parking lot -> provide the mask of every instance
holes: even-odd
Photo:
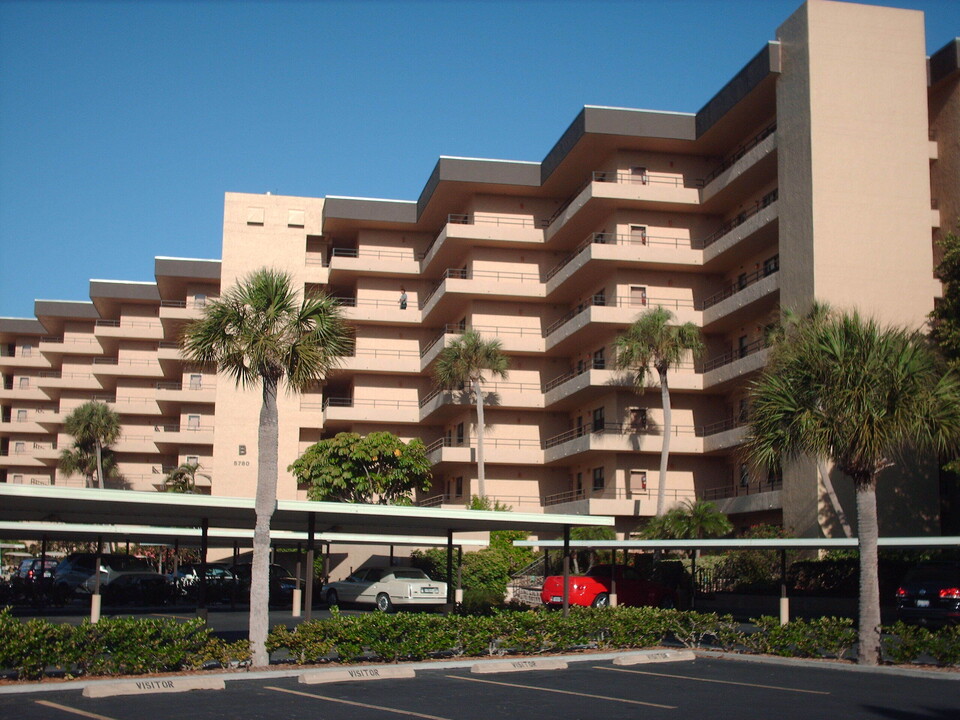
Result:
[[[709,718],[713,719],[774,718],[788,720],[832,717],[941,720],[960,716],[960,677],[955,673],[925,673],[926,677],[835,668],[816,663],[762,663],[699,657],[693,661],[615,667],[611,660],[582,656],[566,670],[476,674],[469,669],[418,665],[415,678],[344,682],[316,685],[301,684],[296,677],[228,680],[225,690],[90,699],[82,696],[79,689],[5,695],[0,688],[0,716],[25,720],[51,720],[83,717],[98,720],[199,720],[229,718],[364,720],[394,717],[436,720],[479,720],[499,717],[560,718]]]

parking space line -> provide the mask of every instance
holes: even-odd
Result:
[[[601,666],[594,666],[594,669],[598,669],[653,676],[720,684],[724,684],[777,690],[800,693],[823,695],[829,695],[830,693],[826,691],[821,691],[751,683],[711,679],[692,676],[678,675],[628,669],[619,667]]]
[[[65,712],[70,713],[95,720],[113,720],[115,719],[106,716],[85,711],[75,708],[44,700],[35,700],[37,704],[57,709]]]
[[[587,698],[605,700],[664,709],[677,709],[677,706],[672,706],[628,699],[615,697],[584,693],[572,691],[549,688],[481,679],[470,677],[451,675],[445,677],[463,680],[509,687],[583,697]]]
[[[399,709],[353,701],[305,692],[270,686],[266,686],[265,689],[306,697],[370,709],[394,713],[411,717],[422,718],[426,720],[448,720],[450,719],[421,713]]]

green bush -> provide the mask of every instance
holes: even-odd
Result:
[[[687,648],[699,648],[709,644],[715,644],[717,637],[727,625],[733,624],[732,616],[727,615],[722,617],[714,613],[705,614],[692,611],[673,611],[666,615],[666,629],[680,642]]]
[[[87,675],[139,674],[177,670],[192,664],[193,657],[204,652],[210,640],[210,630],[200,618],[181,622],[166,618],[139,619],[130,617],[102,618],[96,625],[86,621],[72,630],[72,647],[69,654],[78,674]]]
[[[20,679],[41,679],[49,668],[63,670],[69,667],[69,653],[71,641],[72,629],[69,625],[56,625],[42,619],[34,619],[23,623],[12,617],[7,608],[0,612],[0,667],[16,670]]]

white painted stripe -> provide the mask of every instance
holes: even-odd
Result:
[[[431,715],[393,708],[325,696],[293,690],[270,686],[265,686],[265,689],[305,697],[353,706],[381,711],[394,713],[407,716],[421,718],[425,720],[449,720],[449,719]]]
[[[58,710],[94,720],[114,720],[114,718],[81,710],[68,706],[44,700],[37,700],[36,703],[44,706],[53,708]]]
[[[604,700],[664,709],[677,709],[677,706],[673,706],[615,697],[548,688],[480,679],[464,676],[448,675],[445,677],[475,682],[517,688],[536,691],[590,698],[593,699]]]
[[[760,684],[731,681],[704,678],[692,676],[657,673],[647,671],[633,670],[617,667],[595,666],[595,669],[601,669],[645,675],[702,682],[720,684],[778,690],[790,692],[821,695],[829,695],[829,692]]]

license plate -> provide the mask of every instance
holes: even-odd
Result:
[[[563,600],[562,596],[551,596],[551,602],[562,602]]]
[[[426,594],[439,594],[439,588],[430,586],[431,587],[425,587],[421,588],[421,593]]]
[[[930,606],[930,600],[926,599],[917,599],[916,602],[916,607],[921,608],[925,608]]]

